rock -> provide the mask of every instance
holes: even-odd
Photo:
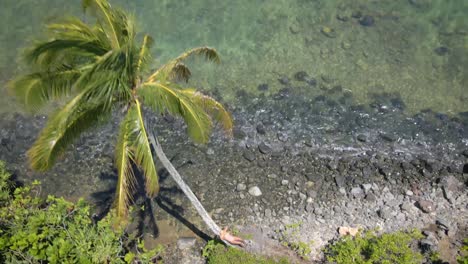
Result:
[[[307,196],[305,194],[301,193],[299,193],[299,196],[301,200],[306,200]]]
[[[321,28],[321,33],[330,38],[335,38],[337,35],[334,29],[325,26]]]
[[[380,134],[380,137],[384,140],[388,142],[395,142],[397,139],[397,137],[393,135],[384,133]]]
[[[265,209],[264,214],[264,216],[268,218],[272,217],[272,213],[271,209],[267,209],[269,208]]]
[[[412,196],[415,194],[410,190],[408,190],[404,193],[408,196]]]
[[[257,133],[262,135],[266,134],[266,130],[264,125],[262,124],[258,124],[256,127],[256,129]]]
[[[307,203],[309,204],[313,203],[313,198],[312,197],[308,197],[306,200]]]
[[[245,191],[247,188],[245,184],[241,183],[239,183],[238,185],[237,183],[236,189],[238,192],[243,191]]]
[[[367,137],[365,135],[361,134],[360,133],[357,137],[357,140],[361,142],[367,142]]]
[[[455,176],[451,175],[441,178],[443,179],[440,182],[445,193],[449,191],[452,192],[457,192],[463,189],[463,183],[458,180]]]
[[[425,213],[430,213],[435,211],[435,207],[433,203],[433,202],[426,200],[420,200],[416,202],[416,206],[422,211]]]
[[[259,85],[258,84],[257,90],[262,91],[267,91],[269,88],[268,84],[264,83]]]
[[[448,54],[449,50],[448,48],[444,46],[441,46],[436,48],[435,47],[434,51],[437,55],[442,56],[443,56],[447,54]]]
[[[345,180],[343,176],[337,176],[333,179],[335,179],[335,182],[337,186],[338,187],[340,188],[345,186]]]
[[[273,173],[274,174],[268,174],[267,177],[271,179],[276,179],[278,176],[277,175]]]
[[[289,184],[289,181],[285,179],[281,181],[281,185],[285,186]]]
[[[461,154],[467,158],[468,158],[468,149],[465,149],[464,152],[463,150]]]
[[[359,231],[359,228],[346,227],[342,226],[338,228],[338,232],[340,236],[344,236],[349,235],[353,237],[356,236]]]
[[[350,192],[354,197],[358,197],[363,195],[363,190],[359,187],[353,187]]]
[[[263,154],[268,154],[272,151],[271,147],[266,144],[267,143],[262,142],[258,147],[259,151]]]
[[[362,12],[358,10],[354,11],[353,11],[351,15],[351,17],[356,18],[354,19],[358,19],[362,17]]]
[[[339,189],[339,193],[342,193],[340,194],[346,195],[346,189],[344,187],[340,187]]]
[[[362,184],[362,187],[366,193],[370,191],[372,187],[372,184],[368,184],[370,183],[366,184]]]
[[[248,192],[251,195],[255,197],[261,196],[262,194],[261,190],[258,188],[260,187],[254,186],[250,188]]]
[[[372,193],[368,193],[365,197],[365,200],[369,202],[375,202],[377,200],[376,196]]]
[[[255,160],[255,154],[251,151],[246,151],[243,153],[243,157],[247,160],[251,162]]]
[[[308,77],[308,74],[304,71],[300,71],[295,73],[294,78],[298,81],[305,81],[303,82],[307,81]]]
[[[282,142],[286,142],[288,139],[289,138],[287,133],[282,132],[278,132],[277,135],[278,140]]]
[[[289,78],[285,76],[283,76],[277,80],[279,81],[279,82],[284,85],[288,85],[290,82]]]
[[[384,207],[382,208],[378,211],[378,215],[383,219],[386,220],[390,218],[391,218],[392,215],[391,214],[392,212],[390,208],[388,207]]]
[[[366,15],[362,17],[359,20],[359,24],[363,26],[369,27],[374,25],[375,21],[373,17],[369,15]]]
[[[196,238],[192,237],[182,237],[177,240],[177,245],[178,249],[183,250],[188,249],[195,246],[196,242]]]
[[[404,211],[409,212],[407,213],[412,213],[414,211],[415,207],[412,203],[406,201],[404,202],[400,205],[401,210]]]
[[[313,78],[311,78],[307,80],[307,83],[311,86],[316,86],[317,84],[317,80]]]
[[[442,229],[447,231],[450,230],[450,226],[448,222],[445,219],[439,218],[437,220],[436,218],[436,223],[438,227]]]

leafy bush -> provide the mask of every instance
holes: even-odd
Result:
[[[299,229],[303,222],[291,223],[293,224],[285,225],[284,229],[275,231],[279,234],[279,240],[283,246],[287,247],[294,251],[298,255],[305,260],[309,259],[309,255],[312,251],[310,246],[313,241],[309,242],[309,243],[299,240]]]
[[[121,263],[150,260],[153,256],[157,255],[160,248],[137,255],[128,251],[124,246],[123,230],[113,228],[116,219],[110,216],[94,224],[90,217],[90,207],[82,198],[75,204],[62,199],[51,196],[45,199],[39,197],[40,187],[39,182],[35,182],[30,186],[11,190],[9,180],[10,175],[6,172],[4,163],[0,161],[0,263]]]
[[[233,247],[226,247],[222,244],[212,240],[207,243],[203,250],[202,254],[206,259],[208,264],[236,264],[240,263],[245,264],[288,264],[289,262],[287,259],[283,258],[279,260],[275,260],[273,259],[251,254],[247,252],[237,249]]]
[[[368,232],[363,235],[358,234],[355,238],[347,236],[328,247],[325,251],[328,261],[340,264],[413,264],[422,263],[423,257],[420,253],[413,250],[410,245],[416,239],[421,239],[421,234],[415,230],[409,233],[399,231],[399,232],[383,234],[380,237],[372,232]]]

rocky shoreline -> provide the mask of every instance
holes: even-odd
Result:
[[[405,105],[399,96],[384,94],[375,95],[375,101],[369,105],[357,105],[352,98],[352,93],[338,85],[329,87],[321,80],[304,79],[303,86],[294,87],[283,78],[279,80],[285,87],[272,97],[254,97],[243,91],[238,92],[239,102],[230,107],[235,121],[234,138],[228,139],[218,131],[207,146],[196,145],[187,140],[182,123],[170,117],[154,119],[163,148],[202,202],[220,225],[238,226],[270,241],[263,245],[274,245],[281,231],[291,224],[301,223],[296,240],[311,242],[313,260],[320,260],[319,248],[338,237],[338,227],[361,227],[367,229],[381,228],[384,232],[410,228],[424,229],[427,247],[442,249],[448,261],[452,260],[463,238],[468,236],[468,201],[466,188],[468,175],[468,113],[451,116],[426,110],[411,116],[404,112]],[[43,183],[44,192],[72,198],[87,196],[97,204],[109,204],[115,185],[115,173],[112,167],[114,141],[117,121],[83,136],[64,156],[63,161],[51,171],[41,175],[30,171],[25,164],[25,152],[46,120],[43,116],[25,117],[19,114],[4,114],[0,119],[0,159],[5,160],[19,180],[27,182],[39,178]],[[195,213],[171,180],[162,177],[161,196],[176,205],[180,214],[189,219],[196,219]],[[319,87],[323,94],[313,98],[303,97],[303,90]],[[265,248],[258,244],[251,249],[273,254],[275,250]],[[160,220],[168,216],[160,214],[156,216]],[[295,79],[305,75],[297,73]],[[269,89],[263,85],[258,89]]]

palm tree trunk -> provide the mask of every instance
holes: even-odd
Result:
[[[156,138],[152,132],[149,136],[151,143],[154,147],[157,156],[163,165],[178,185],[182,191],[183,191],[205,223],[213,233],[219,237],[220,236],[221,228],[214,222],[200,202],[190,188],[184,181],[181,176],[169,160],[163,151],[161,146]],[[223,242],[228,245],[232,245],[228,242],[223,239]]]

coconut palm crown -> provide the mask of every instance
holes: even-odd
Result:
[[[150,51],[153,41],[147,34],[142,38],[141,43],[137,42],[135,25],[133,19],[123,11],[113,7],[105,0],[83,0],[82,4],[85,11],[93,17],[91,25],[75,17],[64,18],[58,22],[47,25],[48,40],[35,42],[25,52],[25,60],[31,67],[31,73],[20,76],[9,83],[9,88],[25,106],[28,110],[35,110],[52,101],[59,99],[66,100],[48,119],[47,123],[30,149],[27,153],[32,168],[39,171],[49,170],[65,150],[81,133],[109,119],[116,108],[125,114],[120,125],[118,138],[115,150],[115,164],[117,168],[118,176],[115,204],[118,216],[126,216],[136,182],[132,164],[137,165],[144,176],[147,195],[154,197],[159,191],[157,170],[153,158],[143,116],[142,104],[159,113],[168,113],[182,117],[187,125],[188,134],[196,142],[202,143],[207,142],[216,121],[230,134],[232,130],[232,118],[219,102],[192,89],[185,89],[178,85],[177,81],[189,79],[191,72],[184,62],[188,57],[201,56],[210,61],[219,62],[219,57],[215,49],[205,47],[195,48],[170,61],[153,72],[148,70],[151,60]]]

